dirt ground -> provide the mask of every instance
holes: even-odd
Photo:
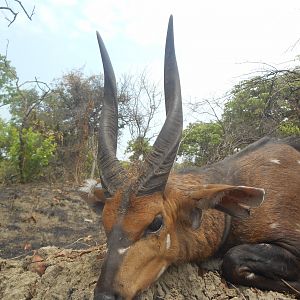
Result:
[[[106,252],[105,237],[101,228],[100,218],[90,210],[80,198],[70,184],[63,186],[53,186],[44,184],[16,185],[0,187],[0,299],[6,300],[51,299],[91,299],[92,292],[100,272],[101,265]],[[269,292],[264,292],[254,288],[236,287],[226,283],[217,272],[209,271],[205,272],[196,265],[188,264],[170,267],[161,278],[139,297],[141,300],[164,299],[253,299],[295,299],[291,295]]]

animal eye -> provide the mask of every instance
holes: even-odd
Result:
[[[162,227],[163,225],[163,219],[162,215],[157,215],[148,227],[147,229],[147,233],[155,233],[159,231]]]

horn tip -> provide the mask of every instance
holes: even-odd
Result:
[[[169,22],[168,26],[171,27],[173,27],[173,15],[171,14],[169,18]]]
[[[98,41],[102,40],[100,33],[97,31],[96,32],[97,39]]]
[[[170,38],[171,40],[174,39],[173,34],[174,36],[173,21],[173,16],[171,13],[169,20],[167,32],[167,39]]]

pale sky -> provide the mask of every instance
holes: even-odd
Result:
[[[174,17],[175,45],[181,81],[183,101],[198,100],[220,96],[246,75],[262,67],[254,62],[267,63],[279,68],[284,68],[295,64],[294,58],[300,54],[300,0],[238,0],[200,1],[153,0],[149,1],[135,0],[23,0],[24,5],[29,11],[35,3],[36,11],[31,22],[20,15],[11,27],[7,28],[7,23],[0,10],[0,53],[4,54],[9,39],[8,57],[16,68],[21,80],[31,80],[35,77],[48,82],[75,68],[85,67],[85,74],[96,74],[102,72],[102,67],[95,32],[100,31],[110,55],[117,77],[125,73],[134,73],[147,68],[155,82],[163,82],[163,67],[164,45],[168,19],[171,13]]]

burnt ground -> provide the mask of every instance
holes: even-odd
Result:
[[[0,257],[6,258],[10,258],[25,254],[31,250],[37,249],[41,247],[54,245],[56,246],[74,249],[80,249],[99,244],[101,239],[103,243],[105,236],[98,233],[104,232],[101,229],[100,218],[88,208],[78,195],[75,189],[70,186],[53,186],[43,183],[38,184],[15,185],[4,187],[0,187]]]
[[[102,262],[106,251],[105,240],[99,216],[92,212],[80,198],[70,184],[66,185],[48,185],[44,183],[39,184],[15,185],[0,187],[0,299],[6,300],[39,299],[91,299],[92,291],[99,275]],[[269,292],[265,292],[252,288],[236,287],[227,283],[219,276],[218,272],[205,272],[197,266],[192,264],[183,265],[170,267],[160,279],[141,295],[141,299],[145,300],[156,299],[251,299],[294,299],[291,295]]]

